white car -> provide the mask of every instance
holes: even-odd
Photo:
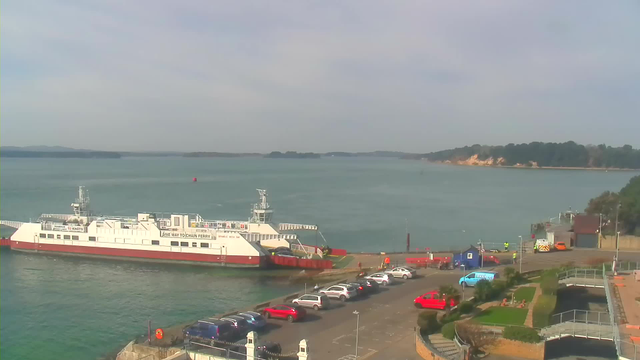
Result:
[[[340,299],[341,301],[345,301],[349,299],[357,297],[357,291],[354,287],[347,285],[333,285],[318,291],[321,294],[325,294],[327,297],[332,298]]]
[[[393,283],[394,281],[392,276],[388,274],[383,272],[378,272],[380,273],[375,273],[365,277],[365,279],[368,279],[376,281],[379,284],[386,286]]]
[[[315,310],[325,309],[330,306],[330,301],[327,295],[321,294],[305,294],[297,298],[292,300],[292,303],[298,305],[305,307],[312,308]]]
[[[396,278],[401,278],[405,279],[412,278],[416,277],[417,273],[415,269],[413,269],[406,267],[396,267],[390,270],[386,270],[385,273],[391,275]]]

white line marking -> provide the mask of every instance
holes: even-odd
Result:
[[[335,344],[337,344],[337,341],[342,338],[348,336],[346,335],[342,335],[338,337],[333,339],[332,342]]]

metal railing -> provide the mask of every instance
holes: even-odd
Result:
[[[604,270],[597,269],[581,268],[574,268],[558,273],[558,280],[568,279],[568,278],[591,279],[604,279]]]
[[[582,310],[575,309],[552,315],[551,320],[551,325],[569,322],[599,325],[605,325],[609,326],[612,325],[613,321],[611,314],[607,312],[603,312]]]

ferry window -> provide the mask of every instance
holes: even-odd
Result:
[[[46,234],[42,233],[40,233],[40,238],[46,238]]]
[[[54,234],[47,234],[47,238],[53,239],[54,238]]]
[[[96,241],[96,237],[94,236],[89,236],[89,241]]]
[[[57,234],[59,235],[56,235],[56,239],[61,239],[61,235]]]
[[[66,240],[69,240],[71,238],[70,235],[65,235],[62,237]]]
[[[160,245],[160,244],[159,240],[153,240],[151,241],[152,245]]]
[[[200,244],[202,248],[207,248],[209,247],[209,243],[202,243]]]
[[[198,243],[196,242],[192,242],[192,247],[197,247],[198,245]]]
[[[171,246],[179,246],[179,245],[178,241],[171,241]]]
[[[188,247],[189,245],[189,243],[187,242],[182,242],[181,241],[180,246],[183,246]]]
[[[79,240],[79,236],[75,235],[73,235],[72,238],[72,240]]]

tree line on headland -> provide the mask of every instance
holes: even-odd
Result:
[[[633,149],[631,145],[625,145],[621,147],[611,147],[604,144],[598,145],[581,145],[571,141],[563,143],[552,143],[534,142],[527,144],[509,144],[505,146],[495,146],[475,145],[416,155],[406,155],[404,159],[424,159],[435,162],[452,162],[463,161],[476,156],[481,161],[491,159],[495,160],[494,164],[504,166],[543,167],[599,168],[640,169],[640,150]]]
[[[618,192],[605,191],[600,195],[590,200],[585,212],[591,215],[598,215],[602,216],[602,232],[605,234],[614,234],[615,230],[616,213],[617,211],[619,224],[618,229],[622,234],[630,234],[640,236],[640,176],[635,176]]]

